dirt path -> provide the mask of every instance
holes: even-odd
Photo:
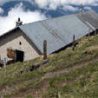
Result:
[[[76,71],[74,70],[79,69],[83,67],[84,66],[89,65],[87,64],[91,63],[93,62],[91,61],[96,62],[98,61],[98,57],[91,59],[84,62],[79,63],[75,65],[72,65],[63,70],[62,70],[55,72],[51,72],[46,74],[41,78],[44,79],[53,78],[54,77],[58,77],[63,74],[68,73],[71,71]]]

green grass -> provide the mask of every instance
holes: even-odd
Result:
[[[98,35],[96,36],[85,37],[80,40],[74,51],[73,52],[72,47],[70,47],[58,53],[48,56],[49,61],[50,62],[46,64],[41,66],[40,68],[36,70],[31,72],[27,72],[25,69],[31,66],[33,65],[31,64],[37,64],[42,62],[42,57],[29,61],[22,63],[18,62],[18,63],[7,66],[6,70],[6,74],[5,72],[5,68],[1,69],[0,72],[0,95],[4,95],[4,94],[3,90],[6,89],[6,97],[4,98],[12,98],[16,97],[27,98],[35,98],[39,96],[41,97],[39,98],[58,98],[58,96],[61,96],[61,98],[98,98],[98,92],[97,94],[98,88],[98,44]],[[47,78],[42,78],[46,75],[50,73],[54,74],[54,72],[58,72],[58,73],[63,71],[66,70],[69,72],[65,72],[56,76],[50,77],[47,76]],[[22,74],[19,72],[23,71],[23,73]],[[36,93],[37,91],[37,95]]]

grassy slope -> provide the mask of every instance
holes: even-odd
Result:
[[[2,95],[6,94],[6,97],[4,98],[58,98],[58,96],[61,96],[61,98],[98,98],[98,53],[98,35],[96,36],[82,38],[77,46],[73,52],[71,47],[59,53],[52,55],[49,56],[49,63],[40,67],[40,68],[36,70],[31,72],[26,72],[28,71],[24,70],[33,64],[40,63],[42,62],[42,58],[38,58],[34,60],[22,63],[15,63],[17,64],[7,66],[7,71],[5,71],[5,69],[4,68],[0,70],[0,95]],[[19,72],[24,71],[22,74]],[[6,88],[6,92],[5,90]]]

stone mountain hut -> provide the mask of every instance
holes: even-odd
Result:
[[[48,19],[46,20],[33,23],[26,24],[22,25],[22,23],[19,18],[18,21],[17,25],[16,23],[16,28],[12,29],[11,31],[7,32],[0,36],[0,54],[1,58],[8,58],[7,55],[7,49],[10,48],[14,49],[15,50],[20,50],[24,52],[24,61],[33,59],[37,57],[38,57],[43,54],[43,41],[46,40],[47,40],[47,54],[51,54],[56,52],[62,49],[67,46],[73,42],[73,35],[75,35],[75,40],[77,40],[84,36],[89,34],[91,33],[95,33],[98,29],[98,15],[96,12],[92,11],[88,11],[86,12],[82,12],[78,14],[63,16],[51,19]]]

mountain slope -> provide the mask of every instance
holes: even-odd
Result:
[[[85,37],[80,40],[79,41],[73,52],[72,48],[74,47],[70,47],[58,53],[48,56],[48,61],[42,61],[42,57],[38,58],[34,60],[22,63],[18,62],[18,63],[7,66],[6,71],[5,68],[4,68],[0,70],[0,95],[2,95],[2,97],[5,93],[5,98],[61,98],[97,98],[98,96],[98,92],[97,94],[98,88],[98,35],[94,36]],[[30,68],[32,68],[32,65],[36,65],[35,70],[32,71]],[[38,66],[41,65],[40,67]]]

